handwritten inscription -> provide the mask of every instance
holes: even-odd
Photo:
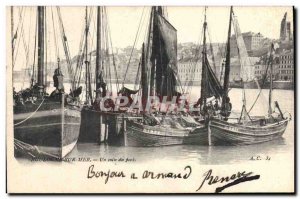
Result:
[[[163,179],[167,178],[178,179],[187,179],[191,176],[192,170],[191,166],[186,166],[183,171],[178,173],[172,172],[160,172],[156,173],[152,171],[146,170],[144,171],[140,177],[142,179]],[[106,185],[110,178],[125,178],[127,175],[122,171],[113,171],[109,170],[105,171],[100,170],[98,171],[94,169],[94,165],[90,165],[88,169],[87,177],[88,179],[95,178],[103,178],[105,179],[105,183]],[[131,179],[139,179],[138,175],[134,173],[133,172],[130,176]]]
[[[259,178],[259,175],[254,176],[250,176],[254,173],[252,172],[248,172],[244,171],[235,173],[224,177],[214,176],[212,174],[212,169],[211,169],[204,173],[204,177],[201,184],[197,190],[195,191],[199,191],[204,185],[206,182],[209,186],[210,185],[227,182],[232,182],[230,185],[230,183],[222,187],[217,188],[216,191],[216,192],[220,192],[226,188],[246,181],[257,179]]]
[[[92,178],[105,178],[105,184],[107,183],[110,178],[124,178],[127,176],[122,172],[124,171],[109,171],[111,170],[105,171],[94,171],[94,165],[91,165],[88,170],[87,178],[89,179]]]
[[[143,172],[142,178],[144,179],[148,178],[153,179],[157,179],[172,178],[174,179],[179,178],[188,179],[191,174],[192,170],[190,166],[186,166],[183,173],[176,173],[172,172],[160,173],[155,173],[147,170]]]
[[[142,179],[154,180],[163,179],[187,179],[191,176],[192,172],[192,166],[186,166],[182,172],[174,172],[170,171],[164,172],[156,172],[148,170],[145,170],[141,173],[137,173],[133,172],[126,175],[124,171],[111,171],[110,169],[105,171],[101,170],[96,170],[94,165],[90,165],[88,169],[87,176],[88,179],[99,178],[104,179],[104,182],[106,185],[109,181],[109,179],[116,178],[123,178],[127,177],[133,180]],[[212,168],[203,174],[203,179],[201,179],[201,183],[196,192],[200,191],[205,185],[211,185],[224,184],[223,186],[215,188],[217,193],[218,193],[229,187],[248,181],[260,179],[260,175],[253,175],[252,176],[253,172],[239,171],[233,174],[222,176],[213,175]]]

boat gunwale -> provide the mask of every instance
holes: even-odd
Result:
[[[145,132],[144,130],[146,129],[150,131],[158,131],[159,133],[159,129],[152,129],[158,127],[153,127],[148,125],[144,125],[137,123],[138,122],[127,120],[131,123],[138,126],[139,127],[129,126],[127,124],[127,128],[132,128],[130,129],[136,130],[140,132],[145,134],[149,134],[158,136],[173,137],[181,137],[196,136],[200,134],[201,134],[201,132],[193,133],[194,131],[198,129],[205,128],[205,126],[201,127],[199,127],[188,129],[184,129],[168,128],[164,128],[169,131],[167,132],[172,132],[169,130],[176,130],[178,133],[175,135],[157,134],[149,132]],[[126,131],[125,131],[126,133],[128,132]],[[147,128],[144,128],[145,127]]]
[[[289,121],[289,119],[284,119],[278,122],[272,123],[274,124],[270,124],[263,126],[256,127],[254,126],[240,125],[237,123],[232,123],[220,120],[221,119],[214,119],[210,121],[212,122],[224,125],[234,126],[240,128],[249,128],[254,130],[257,129],[262,129],[260,128],[269,129],[271,127],[278,125],[282,125],[280,124],[285,123]]]
[[[274,129],[276,130],[270,133],[268,133],[264,132],[268,130],[271,128],[264,128],[264,131],[259,131],[262,129],[254,128],[256,129],[252,129],[249,127],[244,127],[242,126],[238,127],[234,126],[238,129],[228,129],[225,125],[221,123],[222,126],[221,126],[210,124],[210,127],[225,131],[231,133],[243,135],[252,136],[258,136],[256,137],[263,136],[269,136],[279,134],[285,131],[285,129],[288,123],[288,120],[284,120],[279,124],[278,129]],[[248,133],[244,131],[249,131],[249,129],[251,133]],[[230,127],[230,125],[226,125],[228,126]],[[212,130],[212,134],[214,134],[213,132]],[[274,125],[270,126],[273,127]],[[228,124],[230,124],[229,122]],[[270,127],[269,125],[268,127]]]

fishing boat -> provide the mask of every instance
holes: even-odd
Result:
[[[295,82],[291,81],[279,80],[275,80],[277,81],[273,81],[273,89],[279,89],[290,90],[294,90],[294,88]]]
[[[85,87],[86,94],[85,101],[85,105],[82,110],[81,114],[82,120],[79,141],[87,143],[97,143],[122,144],[122,115],[126,110],[115,109],[116,96],[113,95],[112,80],[113,72],[115,75],[116,83],[115,83],[117,92],[119,92],[118,73],[115,63],[112,43],[109,31],[109,26],[107,18],[106,7],[98,6],[96,12],[96,59],[95,64],[92,62],[89,49],[92,48],[89,44],[89,35],[94,34],[90,29],[90,24],[92,24],[92,18],[93,8],[86,7],[85,26],[85,34],[83,34],[85,42],[82,48],[83,48],[81,56],[85,61],[85,68],[86,72],[85,81],[86,86]],[[91,78],[94,74],[95,83],[93,85]],[[81,69],[76,70],[80,71]]]
[[[125,146],[138,147],[150,147],[157,146],[180,145],[184,144],[189,145],[193,144],[202,145],[207,145],[207,134],[199,124],[194,128],[190,127],[184,127],[177,124],[169,119],[165,119],[167,124],[153,125],[148,125],[140,119],[140,121],[137,119],[133,120],[128,120],[125,127]]]
[[[196,121],[188,114],[183,111],[171,111],[167,108],[165,111],[160,108],[148,106],[151,97],[155,96],[159,99],[160,105],[164,105],[163,98],[171,99],[176,98],[176,103],[178,102],[181,95],[176,86],[179,86],[177,75],[177,31],[165,17],[162,7],[152,7],[150,17],[150,22],[148,30],[148,35],[146,43],[142,48],[141,69],[141,80],[140,82],[141,88],[138,93],[141,93],[142,110],[135,115],[131,115],[125,120],[124,127],[125,146],[142,147],[161,146],[185,144],[202,144],[207,143],[207,135],[205,126]]]
[[[222,111],[219,117],[210,118],[209,131],[211,131],[211,145],[244,145],[260,143],[270,141],[279,138],[284,133],[290,118],[284,116],[279,106],[278,102],[275,101],[275,108],[280,112],[276,114],[272,107],[272,97],[273,81],[270,77],[269,100],[269,105],[268,114],[265,116],[250,116],[251,109],[247,111],[246,104],[246,99],[245,90],[244,88],[242,93],[243,97],[243,101],[242,110],[239,118],[230,118],[231,110],[231,106],[230,99],[228,95],[228,88],[230,69],[230,46],[231,26],[233,25],[237,38],[237,42],[239,49],[239,56],[241,59],[241,71],[246,70],[250,65],[245,63],[246,48],[243,48],[244,44],[243,41],[237,20],[234,15],[232,6],[230,12],[230,16],[228,34],[226,58],[225,66],[224,85],[223,84],[224,94],[222,100]],[[275,51],[274,44],[272,44],[268,61],[268,66],[271,78],[273,74],[273,55]],[[240,75],[242,80],[247,80],[247,72]]]
[[[263,78],[264,79],[258,79],[252,80],[245,82],[244,83],[241,79],[239,80],[234,80],[231,82],[230,83],[230,88],[238,88],[253,89],[257,89],[259,87],[264,89],[268,89],[270,85],[270,83],[267,79]]]
[[[205,6],[205,11],[203,29],[203,45],[202,43],[203,48],[202,53],[201,82],[201,86],[200,97],[196,103],[195,102],[194,107],[198,107],[199,112],[198,113],[194,111],[196,113],[195,115],[195,119],[202,123],[208,124],[208,119],[209,121],[210,117],[214,117],[219,110],[220,108],[218,104],[219,104],[223,95],[223,89],[220,82],[216,76],[215,73],[211,67],[208,58],[207,52],[208,52],[206,35],[208,31],[206,19],[206,10],[207,8]],[[202,117],[196,117],[200,115]],[[211,59],[214,60],[214,58]]]
[[[267,79],[263,78],[265,79],[254,80],[246,82],[242,82],[241,80],[237,80],[230,83],[230,87],[233,88],[243,88],[243,87],[247,89],[257,89],[259,85],[260,88],[267,89],[270,87],[270,83],[269,78]],[[294,89],[294,81],[276,80],[277,79],[273,80],[273,89],[292,90]]]
[[[60,62],[58,56],[57,68],[54,73],[53,78],[55,90],[50,95],[46,92],[45,75],[45,49],[47,38],[45,38],[46,18],[45,20],[46,8],[42,6],[38,6],[37,11],[37,35],[34,36],[37,38],[37,61],[37,75],[35,72],[35,67],[33,63],[31,84],[29,88],[13,93],[14,105],[13,109],[14,131],[14,142],[15,156],[20,157],[37,158],[42,157],[58,159],[65,157],[75,147],[79,135],[80,121],[80,108],[78,100],[80,93],[80,89],[74,89],[71,95],[64,92],[63,80],[64,76],[61,71]],[[62,22],[60,17],[59,25],[63,26]],[[64,31],[61,36],[66,38]],[[59,8],[57,8],[57,12],[60,13]]]

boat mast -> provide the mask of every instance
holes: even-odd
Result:
[[[223,87],[224,91],[224,95],[223,97],[222,104],[226,103],[224,99],[228,97],[229,80],[230,70],[230,42],[231,32],[232,16],[232,7],[231,5],[230,12],[229,28],[228,30],[227,47],[226,46],[227,51],[226,56],[225,66],[224,83]]]
[[[269,108],[268,113],[269,117],[271,116],[272,112],[272,97],[273,81],[273,53],[274,45],[272,42],[271,46],[270,55],[270,83],[269,98]]]
[[[45,48],[44,46],[45,52],[44,68],[44,88],[46,91],[47,87],[47,78],[48,74],[47,67],[47,59],[48,49],[47,42],[48,44],[47,39],[48,39],[47,36],[47,25],[46,25],[45,26],[44,34],[44,38],[45,44],[44,42]],[[47,20],[47,14],[46,9],[45,7],[44,19],[45,25]]]
[[[11,6],[11,41],[12,57],[12,68],[14,68],[14,25],[13,10],[13,6]]]
[[[152,29],[149,29],[149,39],[152,32],[152,52],[153,54],[154,46],[155,45],[158,42],[154,41],[154,35],[153,37],[154,29],[155,27],[157,30],[157,19],[156,14],[157,16],[157,11],[155,6],[152,7],[151,15],[150,20],[152,17]],[[156,64],[155,58],[153,59],[151,63],[150,84],[150,95],[153,96],[156,94],[155,89],[155,82]],[[151,57],[152,59],[154,58],[152,57]],[[150,23],[151,25],[151,22]]]
[[[38,6],[38,78],[37,87],[38,85],[40,95],[42,96],[44,91],[44,9],[46,9],[42,6]]]
[[[86,102],[87,104],[89,100],[88,89],[88,71],[89,73],[88,68],[88,14],[87,7],[86,5],[85,16],[85,27],[86,25],[85,30],[85,60],[86,70],[85,75],[86,91]]]
[[[145,111],[148,99],[148,83],[147,79],[148,80],[146,67],[145,54],[145,49],[144,44],[143,42],[142,48],[142,52],[141,69],[141,77],[142,93],[142,102],[143,112]]]
[[[154,7],[151,8],[150,21],[148,31],[147,45],[146,54],[146,59],[145,57],[148,71],[150,71],[150,74],[148,78],[148,82],[150,83],[149,90],[147,85],[148,92],[148,96],[154,95],[152,94],[155,93],[151,90],[153,89],[152,84],[153,81],[151,80],[152,74],[151,70],[152,66],[152,62],[150,68],[149,66],[149,62],[150,50],[151,52],[150,47],[153,43],[153,30],[152,32],[153,27],[154,23],[153,25],[154,11]]]
[[[207,102],[206,95],[206,87],[207,83],[206,72],[206,58],[207,54],[206,43],[206,30],[207,26],[206,17],[206,6],[205,9],[204,19],[203,28],[203,43],[202,60],[202,71],[201,88],[201,94],[200,109],[201,111],[202,105],[204,105],[203,109],[206,105],[206,100]]]
[[[231,5],[230,11],[230,15],[228,33],[227,44],[226,48],[227,52],[226,53],[225,68],[224,77],[223,88],[223,92],[221,114],[222,115],[226,118],[225,119],[226,121],[230,113],[230,104],[228,94],[229,84],[230,66],[230,43],[231,31],[232,19],[232,15],[233,9]]]
[[[101,8],[99,5],[97,8],[97,33],[96,40],[97,38],[96,49],[96,90],[97,92],[96,97],[97,99],[101,97],[100,94],[99,90],[100,88],[100,83],[101,83],[99,78],[101,74],[101,55]]]

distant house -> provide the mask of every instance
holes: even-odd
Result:
[[[262,57],[261,57],[259,61],[255,63],[254,68],[254,74],[257,79],[263,79],[266,75],[269,80],[270,69],[267,63],[268,61],[268,57],[266,56]],[[277,80],[278,79],[279,69],[279,56],[277,55],[276,54],[273,60],[272,67],[273,65],[273,74],[272,76],[273,80]]]
[[[278,80],[292,81],[293,83],[294,79],[294,52],[293,50],[289,50],[287,51],[283,51],[279,56],[279,57]]]
[[[185,85],[186,84],[189,82],[195,83],[195,85],[199,85],[201,80],[201,76],[202,66],[201,60],[189,59],[183,59],[178,61],[178,78],[179,78],[181,83]]]
[[[265,43],[266,37],[265,39],[261,33],[248,32],[244,32],[246,33],[242,33],[242,35],[245,45],[247,52],[251,55],[253,50],[254,51],[258,49],[261,48],[262,44]],[[232,35],[230,39],[231,51],[232,56],[236,56],[238,53],[238,48],[236,39],[236,35]]]
[[[230,69],[230,73],[229,80],[230,82],[234,81],[241,80],[242,75],[244,75],[241,73],[245,72],[245,71],[241,71],[241,66],[240,59],[237,57],[233,57],[235,58],[231,58]],[[248,66],[243,66],[248,68],[244,68],[247,69],[247,72],[251,74],[247,74],[248,77],[253,77],[254,79],[255,73],[255,66],[254,64],[260,59],[257,57],[248,57],[248,60],[250,65]]]

